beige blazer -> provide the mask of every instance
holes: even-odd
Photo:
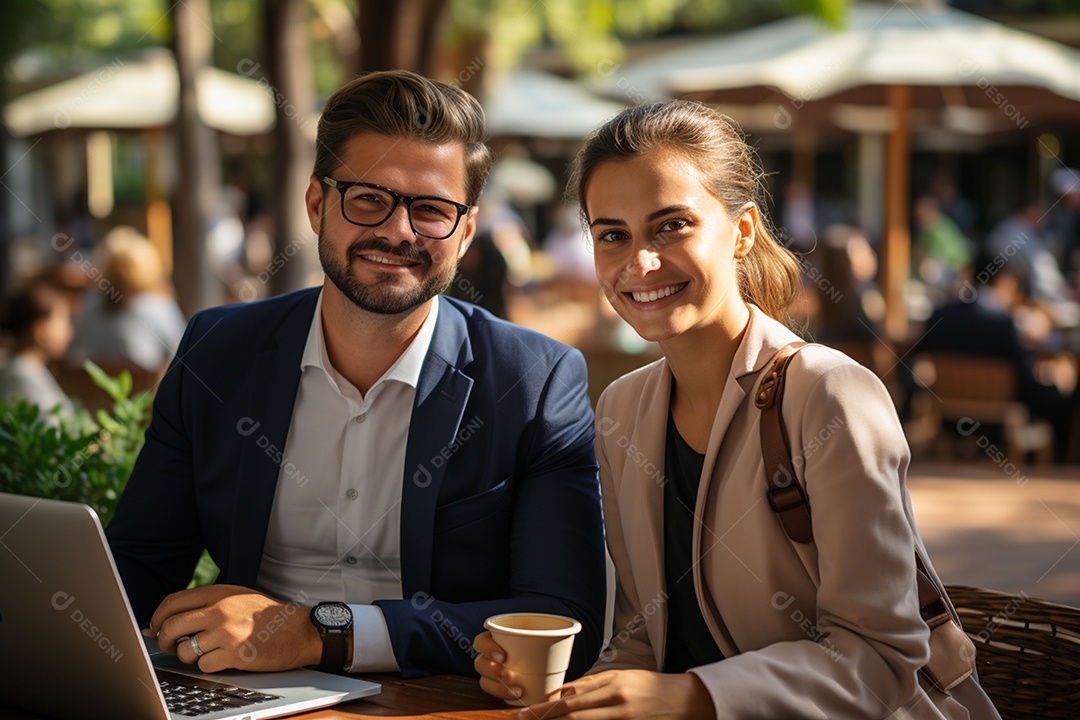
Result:
[[[790,365],[782,410],[797,472],[809,495],[815,543],[796,547],[787,537],[765,498],[767,486],[758,433],[759,413],[751,400],[757,381],[777,350],[798,337],[753,306],[751,321],[738,348],[711,431],[695,511],[693,580],[705,621],[726,660],[694,669],[714,699],[717,718],[965,718],[969,715],[955,699],[933,690],[928,696],[917,682],[917,671],[927,661],[929,631],[918,612],[913,545],[919,541],[904,480],[910,455],[891,400],[877,376],[837,351],[816,345],[801,350]],[[663,565],[663,497],[666,425],[672,376],[664,358],[616,380],[603,394],[596,409],[597,446],[609,549],[617,574],[613,639],[593,671],[617,668],[661,669],[665,652],[666,598]]]

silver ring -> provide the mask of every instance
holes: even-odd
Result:
[[[204,655],[204,651],[200,648],[199,644],[195,635],[191,635],[193,636],[189,636],[188,641],[189,646],[196,656],[200,657]]]

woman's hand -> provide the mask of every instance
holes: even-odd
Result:
[[[531,706],[518,714],[519,720],[532,720],[562,717],[571,720],[624,720],[644,718],[655,720],[714,720],[715,712],[711,697],[698,677],[690,673],[668,674],[639,670],[612,670],[585,677],[563,686],[561,699]]]
[[[490,632],[483,632],[474,639],[474,648],[478,654],[474,661],[474,667],[481,676],[480,685],[483,690],[492,696],[505,700],[518,698],[522,693],[517,674],[505,668],[506,653],[493,639]]]

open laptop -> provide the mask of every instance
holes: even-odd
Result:
[[[252,720],[281,717],[379,693],[379,684],[308,670],[268,673],[241,673],[202,674],[160,650],[140,634],[96,513],[86,505],[0,493],[0,706],[14,706],[67,719],[177,720],[195,717],[205,720]]]

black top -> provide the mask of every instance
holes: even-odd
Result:
[[[692,571],[693,563],[692,542],[695,520],[694,511],[705,456],[694,451],[680,436],[672,416],[669,412],[665,458],[664,515],[664,554],[668,617],[667,622],[667,641],[663,672],[684,672],[688,669],[723,660],[723,655],[709,632],[696,598]],[[706,531],[703,541],[707,543],[709,535]]]

